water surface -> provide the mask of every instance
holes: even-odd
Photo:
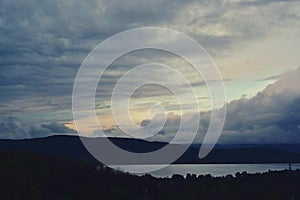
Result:
[[[229,174],[234,175],[238,172],[242,172],[245,171],[249,173],[266,172],[270,170],[284,170],[289,168],[288,163],[284,164],[173,164],[166,167],[162,169],[152,172],[148,173],[155,177],[170,177],[174,174],[179,174],[185,176],[189,173],[191,174],[202,175],[210,174],[213,176],[224,176]],[[143,169],[147,168],[150,169],[156,166],[154,165],[135,165],[133,166],[126,166],[127,170],[129,168],[131,169],[127,171],[131,171],[133,169],[137,171],[141,171],[139,169]],[[300,169],[300,163],[292,164],[292,169]],[[141,173],[137,175],[142,175]]]

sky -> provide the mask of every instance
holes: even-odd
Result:
[[[105,39],[124,30],[142,27],[162,27],[177,30],[193,38],[204,47],[219,68],[225,85],[227,100],[227,116],[220,143],[261,143],[300,142],[300,106],[300,91],[297,87],[300,73],[300,52],[300,2],[296,0],[227,0],[198,1],[194,0],[182,1],[165,0],[143,1],[105,1],[93,0],[89,1],[69,0],[64,1],[54,0],[37,1],[33,0],[24,1],[2,0],[0,6],[0,138],[16,139],[40,137],[61,134],[76,134],[72,112],[72,90],[77,71],[84,59],[95,46]],[[167,89],[153,85],[141,88],[135,92],[130,102],[131,108],[130,112],[135,123],[147,131],[152,128],[147,126],[150,120],[148,109],[157,103],[168,111],[165,127],[150,140],[169,141],[174,136],[181,115],[187,115],[190,120],[196,112],[200,112],[202,117],[198,137],[200,142],[209,122],[211,106],[209,94],[201,77],[194,77],[186,61],[166,52],[150,50],[142,50],[123,56],[111,64],[100,83],[96,95],[96,109],[102,129],[110,136],[124,136],[117,127],[111,115],[110,98],[114,83],[127,71],[134,66],[151,62],[157,62],[174,66],[177,70],[185,72],[197,92],[200,108],[187,113],[180,113],[178,102]],[[95,127],[90,127],[89,134],[97,134]]]

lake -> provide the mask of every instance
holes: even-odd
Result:
[[[173,164],[166,167],[162,169],[152,172],[148,173],[155,177],[170,177],[174,174],[179,174],[185,176],[189,173],[191,174],[202,175],[210,174],[213,176],[224,176],[229,174],[233,175],[237,172],[241,172],[245,171],[249,173],[263,172],[267,172],[269,170],[284,170],[289,168],[288,163],[282,164]],[[156,165],[140,165],[128,166],[127,164],[126,169],[130,168],[129,172],[133,170],[140,171],[139,169],[144,168],[142,169],[148,168],[150,169]],[[292,169],[300,169],[300,163],[295,163],[297,164],[292,164]],[[139,175],[144,175],[142,174],[136,174]]]

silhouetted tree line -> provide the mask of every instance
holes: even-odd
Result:
[[[291,171],[287,170],[283,171],[270,171],[266,173],[249,174],[245,172],[238,173],[234,176],[230,175],[223,177],[213,177],[210,175],[199,175],[189,174],[185,177],[178,175],[173,175],[172,178],[157,178],[147,175],[141,177],[115,171],[109,168],[103,168],[91,163],[57,157],[43,156],[29,152],[22,152],[0,151],[0,199],[41,199],[45,200],[50,199],[66,200],[71,199],[82,199],[86,200],[93,199],[177,199],[227,199],[256,199],[272,200],[281,199],[300,199],[300,170]]]

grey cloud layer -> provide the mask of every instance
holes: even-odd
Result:
[[[288,73],[283,76],[273,84],[272,84],[252,98],[248,99],[244,98],[230,102],[227,106],[227,114],[224,129],[220,138],[219,143],[299,143],[300,139],[300,90],[299,85],[300,67],[296,70]],[[168,117],[164,127],[156,136],[147,139],[152,140],[170,141],[176,132],[180,121],[180,116],[171,114]],[[195,141],[197,143],[201,143],[206,132],[210,121],[210,112],[202,112],[201,117],[198,136]],[[147,126],[150,120],[143,120],[141,123],[141,129],[152,128]],[[121,135],[118,129],[114,128],[111,132],[115,135]],[[184,136],[183,134],[182,140],[184,143],[184,138],[189,136],[189,132],[187,128]],[[194,113],[188,113],[190,119],[193,119]],[[192,123],[193,120],[185,122],[186,123]]]
[[[280,143],[293,142],[297,143],[300,139],[300,90],[298,86],[299,84],[300,68],[296,70],[288,73],[273,84],[269,85],[266,89],[259,93],[254,97],[250,99],[242,99],[228,103],[227,120],[224,128],[223,141],[226,142],[236,139],[237,141],[245,143],[250,142],[270,143],[274,142]]]
[[[299,143],[300,139],[300,91],[299,87],[300,66],[298,69],[281,76],[279,80],[272,84],[252,98],[248,99],[244,98],[230,102],[227,106],[227,112],[225,126],[219,142],[222,143]],[[210,114],[205,112],[202,116],[201,128],[205,130],[209,122]]]
[[[3,139],[23,139],[27,138],[44,137],[52,135],[59,135],[64,134],[73,135],[77,133],[73,130],[68,128],[63,124],[55,122],[53,122],[49,124],[44,124],[32,126],[30,126],[27,124],[23,123],[19,120],[16,118],[11,117],[4,119],[0,124],[0,138]]]
[[[87,2],[76,0],[67,1],[49,0],[43,1],[29,0],[25,1],[9,0],[3,0],[0,4],[0,85],[0,119],[16,115],[20,117],[24,114],[40,112],[48,113],[50,112],[57,113],[52,121],[61,121],[65,119],[67,114],[71,119],[71,98],[73,82],[77,71],[83,59],[97,43],[112,35],[130,28],[145,26],[160,26],[173,28],[188,34],[195,38],[214,55],[224,54],[224,49],[228,50],[244,40],[254,40],[284,30],[290,31],[295,29],[299,32],[299,3],[295,1],[277,1],[273,0],[261,1],[182,1],[161,0],[149,1],[107,1],[100,1],[96,0]],[[103,92],[100,97],[106,99],[111,89],[112,80],[108,77],[103,83]],[[111,67],[116,74],[119,69],[128,69],[124,64]],[[62,111],[66,113],[62,118],[58,112]],[[46,119],[43,121],[51,123],[51,119]]]

